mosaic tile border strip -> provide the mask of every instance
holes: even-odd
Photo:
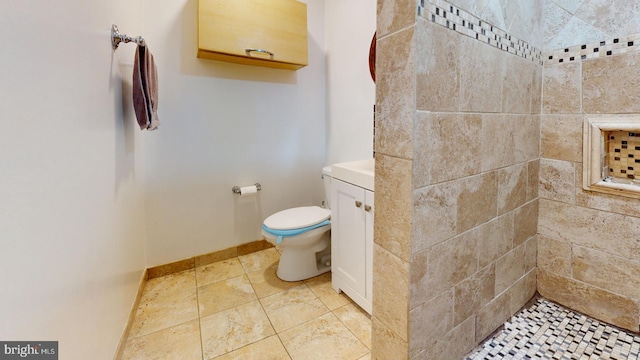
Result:
[[[543,65],[542,51],[513,36],[485,21],[461,9],[454,6],[443,0],[421,0],[418,9],[418,15],[429,21],[436,23],[449,29],[470,37],[499,49]]]
[[[545,64],[559,63],[591,59],[632,52],[640,51],[640,33],[627,35],[606,40],[568,47],[544,52],[544,60]]]
[[[505,359],[560,359],[564,360],[583,359],[638,359],[640,355],[640,337],[570,310],[539,297],[535,303],[514,316],[504,326],[503,330],[485,342],[480,350],[476,349],[464,360]]]

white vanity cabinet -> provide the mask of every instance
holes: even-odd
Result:
[[[342,291],[361,307],[370,314],[372,310],[372,280],[374,192],[363,188],[334,178],[332,182],[332,219],[331,241],[332,253],[332,287],[338,292]]]

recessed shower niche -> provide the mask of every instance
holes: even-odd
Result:
[[[629,197],[640,198],[640,117],[612,117],[595,118],[586,118],[584,122],[583,137],[583,186],[585,190],[601,192]]]

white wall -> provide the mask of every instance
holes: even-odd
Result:
[[[160,129],[145,139],[145,179],[149,267],[227,248],[262,238],[260,227],[265,217],[288,207],[319,204],[324,196],[320,175],[326,154],[324,20],[324,0],[308,0],[309,65],[297,71],[273,69],[206,60],[197,58],[197,0],[174,0],[161,2],[145,0],[145,31],[148,44],[158,64],[160,94],[159,107]],[[255,198],[240,198],[231,191],[233,185],[244,186],[260,182],[263,188]]]
[[[373,106],[375,102],[375,85],[370,75],[368,62],[370,43],[376,28],[376,0],[325,0],[326,7],[325,22],[327,70],[327,164],[355,160],[369,159],[373,157]]]
[[[62,0],[54,2],[42,0],[0,1],[0,22],[3,31],[0,55],[0,251],[2,257],[0,264],[0,340],[59,340],[60,359],[112,359],[145,265],[144,244],[144,224],[139,161],[140,142],[143,135],[135,127],[129,98],[123,115],[121,76],[130,77],[134,45],[128,45],[114,54],[110,46],[110,25],[115,22],[123,31],[136,35],[142,31],[143,0]]]
[[[308,0],[309,66],[297,71],[280,70],[197,59],[197,0],[174,0],[161,3],[145,0],[145,28],[148,44],[157,60],[159,71],[161,128],[145,142],[146,205],[149,265],[153,266],[227,248],[262,238],[260,227],[265,217],[288,207],[319,204],[324,195],[320,175],[322,166],[336,162],[371,158],[373,149],[373,105],[375,101],[375,85],[369,75],[368,58],[370,42],[375,30],[376,4],[374,0],[341,1],[337,0]],[[244,186],[260,182],[263,189],[255,199],[241,199],[230,191],[234,185]]]

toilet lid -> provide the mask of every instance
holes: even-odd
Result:
[[[272,215],[265,219],[264,224],[267,227],[276,230],[286,230],[303,228],[315,225],[330,218],[331,210],[315,206],[310,206],[306,207],[300,207],[283,210]]]

